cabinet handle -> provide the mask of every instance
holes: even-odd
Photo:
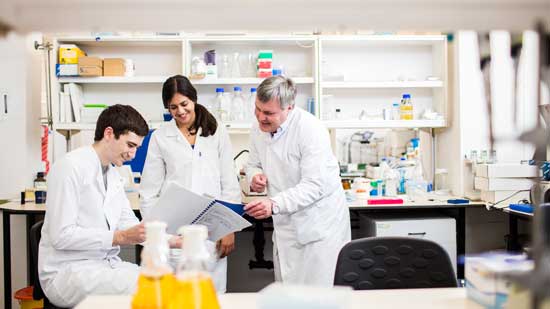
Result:
[[[426,232],[422,232],[410,233],[409,231],[408,235],[411,236],[425,236],[426,234]]]
[[[4,108],[4,114],[6,114],[7,116],[8,112],[8,107],[7,94],[3,94]]]

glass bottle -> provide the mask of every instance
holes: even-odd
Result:
[[[142,259],[140,274],[138,278],[138,285],[136,293],[133,297],[132,302],[132,309],[167,309],[173,294],[175,283],[175,278],[172,273],[172,270],[168,263],[168,253],[169,251],[166,233],[166,224],[162,222],[153,221],[145,224],[146,236],[146,240],[144,248],[141,255]]]
[[[34,187],[36,191],[47,191],[47,185],[44,172],[38,172],[36,177],[34,180]]]
[[[410,94],[403,94],[400,107],[400,119],[403,120],[413,120],[413,107]]]
[[[187,308],[198,309],[219,309],[220,307],[211,276],[207,271],[206,265],[212,257],[206,247],[206,241],[208,234],[206,226],[194,224],[182,227],[180,230],[184,240],[182,248],[182,253],[177,272],[176,279],[176,286],[169,307],[171,309]]]

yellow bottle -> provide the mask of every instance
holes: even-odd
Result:
[[[180,234],[182,234],[184,239],[182,254],[177,273],[173,296],[169,305],[168,309],[219,309],[220,307],[211,276],[206,270],[206,264],[211,257],[206,248],[205,243],[207,236],[207,228],[202,225],[191,225],[182,227]]]
[[[137,291],[132,300],[132,309],[167,309],[169,302],[172,297],[176,280],[167,261],[168,249],[168,245],[165,231],[166,229],[166,224],[161,222],[149,222],[145,224],[146,232],[146,241],[145,246],[142,252],[142,263],[141,272],[138,281]]]
[[[410,94],[403,94],[400,107],[400,119],[403,120],[413,120],[413,107]]]

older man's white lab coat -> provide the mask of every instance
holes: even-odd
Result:
[[[273,201],[276,214],[273,215],[274,227],[274,258],[276,279],[284,282],[328,286],[332,286],[338,253],[342,246],[350,240],[351,236],[349,213],[340,180],[338,163],[332,151],[327,130],[318,119],[301,109],[295,108],[290,112],[288,117],[275,134],[261,132],[256,122],[251,133],[251,151],[246,171],[249,182],[255,174],[263,172],[267,176],[268,194]]]
[[[169,182],[175,182],[187,188],[200,195],[205,194],[215,198],[233,202],[241,202],[241,192],[234,167],[232,146],[227,133],[223,127],[219,126],[215,134],[207,137],[200,136],[202,131],[199,127],[193,149],[177,126],[174,119],[154,132],[151,137],[140,185],[141,211],[145,220],[149,211],[156,203]],[[212,269],[214,283],[218,292],[225,292],[226,288],[227,257],[218,261]],[[172,260],[177,258],[179,254],[178,250],[171,250]],[[185,211],[185,201],[182,201],[182,211]]]
[[[57,306],[68,307],[74,306],[86,296],[92,294],[132,294],[136,287],[139,270],[137,265],[121,261],[118,255],[121,248],[112,245],[114,231],[127,229],[139,223],[131,208],[125,193],[122,179],[114,167],[109,167],[107,174],[107,190],[104,182],[101,164],[98,156],[92,146],[77,149],[69,153],[54,164],[48,176],[48,193],[45,218],[39,250],[39,279],[48,299]]]

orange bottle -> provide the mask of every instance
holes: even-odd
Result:
[[[181,233],[184,240],[182,253],[176,276],[176,281],[172,298],[168,308],[171,309],[219,309],[220,307],[211,276],[207,271],[206,264],[211,258],[205,244],[207,237],[207,228],[202,225],[189,225],[181,228]]]
[[[145,246],[142,252],[142,263],[141,272],[138,281],[137,291],[132,300],[132,309],[167,309],[170,300],[172,296],[175,284],[175,278],[169,265],[167,260],[168,254],[168,244],[165,231],[166,229],[166,224],[161,222],[149,222],[145,224],[146,232],[146,239]]]

